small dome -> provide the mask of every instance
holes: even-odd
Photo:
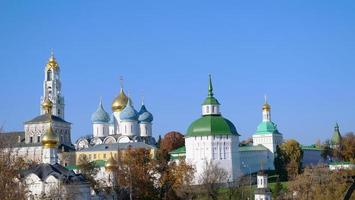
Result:
[[[43,135],[42,139],[42,143],[45,148],[55,148],[57,145],[59,141],[59,137],[55,134],[52,128],[52,127],[51,123],[50,126],[46,133]]]
[[[91,118],[92,123],[108,123],[110,121],[110,117],[108,113],[104,110],[102,103],[102,101],[100,101],[99,107],[97,109],[92,115]]]
[[[130,98],[128,98],[128,101],[126,107],[122,110],[120,114],[120,118],[123,122],[124,120],[128,121],[137,121],[138,119],[138,114],[136,110],[134,108],[132,104],[132,102]]]
[[[267,103],[265,103],[262,108],[264,110],[270,110],[271,108],[271,106]]]
[[[110,119],[109,124],[115,124],[115,117],[113,113],[112,112]]]
[[[153,116],[146,108],[144,104],[143,104],[138,114],[139,115],[138,120],[141,122],[146,122],[151,123],[153,120]]]
[[[43,103],[42,104],[42,108],[48,113],[50,113],[52,109],[53,105],[51,101],[46,97]]]
[[[119,112],[123,110],[127,104],[128,100],[128,98],[125,94],[122,88],[121,89],[120,94],[116,97],[112,104],[112,111],[115,112]]]
[[[46,63],[46,68],[49,69],[57,70],[59,67],[58,63],[57,63],[55,58],[53,52],[52,52],[47,64]]]
[[[113,170],[118,167],[118,163],[117,162],[112,156],[112,153],[110,157],[106,162],[105,167],[105,169],[109,171]]]

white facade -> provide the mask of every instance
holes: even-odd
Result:
[[[49,127],[49,122],[46,120],[40,120],[42,121],[34,122],[26,122],[24,126],[25,134],[25,143],[28,144],[38,143],[39,144],[41,143],[41,139],[46,131]],[[64,144],[70,146],[71,144],[71,127],[70,123],[64,122],[56,122],[56,121],[52,123],[53,129],[53,130],[59,137],[59,142],[60,144]]]
[[[266,147],[270,152],[274,154],[276,151],[276,146],[282,143],[283,139],[282,135],[278,134],[274,134],[270,133],[272,134],[254,134],[252,137],[253,141],[253,145],[262,145]]]
[[[103,123],[93,123],[93,136],[96,137],[104,137],[109,135],[109,124]]]
[[[255,200],[272,200],[271,193],[271,192],[268,187],[268,178],[266,174],[258,174],[257,177],[257,188],[255,192]]]
[[[186,161],[194,166],[196,171],[195,174],[195,183],[197,183],[199,178],[203,172],[207,164],[211,163],[218,166],[222,168],[227,172],[229,177],[228,182],[236,179],[240,176],[239,149],[238,150],[239,142],[239,136],[233,136],[227,135],[225,136],[201,136],[189,137],[185,138],[186,154]]]

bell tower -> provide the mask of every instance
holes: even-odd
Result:
[[[52,114],[63,119],[64,119],[64,98],[61,94],[60,68],[54,56],[53,50],[52,52],[51,50],[51,55],[45,67],[44,72],[45,78],[43,84],[43,95],[41,98],[41,105],[42,105],[45,100],[45,96],[48,95],[49,100],[53,103],[52,110]],[[46,114],[45,110],[41,106],[41,110],[40,111],[41,115]]]

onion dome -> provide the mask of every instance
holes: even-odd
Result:
[[[92,123],[108,123],[110,121],[110,117],[108,113],[104,110],[102,103],[102,100],[100,100],[99,106],[96,111],[92,114],[91,119]]]
[[[214,96],[213,91],[213,87],[211,77],[211,75],[209,75],[209,80],[208,91],[208,95],[204,101],[202,105],[220,105],[220,104],[216,98]]]
[[[139,112],[138,113],[139,116],[138,119],[141,123],[142,122],[151,123],[153,120],[153,116],[146,108],[144,104],[142,104],[142,106]]]
[[[113,113],[112,112],[110,119],[109,124],[115,124],[115,117]]]
[[[47,113],[51,113],[53,105],[54,104],[50,101],[48,97],[47,96],[42,104],[42,107],[45,111]]]
[[[187,131],[187,135],[185,136],[212,136],[233,135],[239,135],[235,127],[232,122],[225,118],[219,115],[205,115],[207,116],[203,116],[192,123],[189,127]]]
[[[42,143],[45,149],[46,148],[56,148],[58,143],[59,143],[59,138],[54,132],[52,128],[52,125],[50,121],[50,126],[46,133],[43,135],[42,139]]]
[[[117,168],[118,166],[118,165],[117,161],[113,158],[112,153],[111,154],[110,158],[106,161],[105,168],[106,170],[111,171]]]
[[[132,102],[130,98],[128,98],[128,100],[127,104],[123,110],[121,111],[120,115],[120,119],[123,121],[137,121],[138,119],[138,113],[134,108],[132,104]]]
[[[340,132],[338,123],[337,122],[334,128],[334,132],[331,139],[331,143],[334,145],[337,145],[341,143],[341,139],[342,139]]]
[[[112,104],[112,111],[115,112],[121,112],[126,106],[128,101],[128,97],[125,94],[122,88],[121,87],[120,93],[114,100]]]
[[[52,50],[51,55],[49,59],[47,65],[46,63],[46,67],[47,69],[51,69],[55,70],[59,69],[59,66],[54,56],[54,54]]]

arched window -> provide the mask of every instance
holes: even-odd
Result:
[[[47,81],[51,81],[52,79],[52,70],[48,70],[47,73]]]

